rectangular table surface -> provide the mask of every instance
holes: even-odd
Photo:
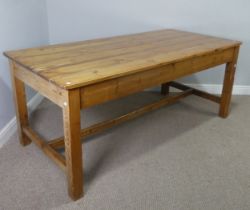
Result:
[[[103,81],[128,75],[138,72],[162,66],[189,58],[207,54],[216,51],[224,50],[240,44],[241,42],[204,35],[176,30],[168,29],[163,30],[128,35],[92,40],[63,44],[51,45],[43,47],[14,51],[6,52],[5,55],[19,64],[48,81],[53,83],[60,87],[67,89],[71,89],[85,86]]]

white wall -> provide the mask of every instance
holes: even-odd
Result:
[[[163,28],[175,28],[228,38],[244,41],[240,54],[238,69],[236,76],[236,84],[241,85],[250,85],[250,61],[250,0],[207,0],[205,1],[197,0],[108,0],[104,1],[96,0],[47,0],[49,25],[50,42],[54,43],[97,38],[121,34],[125,34]],[[184,81],[188,83],[221,84],[223,73],[223,68],[219,67],[214,71],[203,72],[185,79]]]
[[[12,97],[11,81],[10,81],[8,61],[3,55],[2,53],[7,50],[15,49],[24,48],[46,44],[48,43],[48,26],[47,21],[46,2],[39,0],[0,0],[0,130],[15,115]],[[29,89],[28,93],[31,95],[32,93]]]

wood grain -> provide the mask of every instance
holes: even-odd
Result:
[[[218,65],[231,61],[233,57],[234,49],[229,49],[221,51],[215,51],[209,54],[201,56],[197,56],[193,58],[187,59],[171,64],[157,68],[148,70],[119,78],[109,80],[91,85],[86,86],[81,89],[81,107],[85,108],[111,100],[123,97],[130,94],[143,90],[147,88],[156,86],[161,84],[165,82],[168,82],[187,75]]]
[[[90,41],[86,41],[68,44],[57,45],[40,48],[15,51],[5,53],[6,56],[48,81],[55,84],[60,87],[67,89],[71,89],[93,84],[107,80],[129,75],[138,72],[163,66],[173,62],[181,61],[188,58],[204,55],[213,51],[219,51],[231,48],[240,44],[240,42],[208,36],[193,33],[174,30],[162,30],[150,32]]]
[[[237,61],[239,52],[239,47],[236,47],[234,50],[234,56],[232,61],[227,63],[225,71],[224,81],[223,84],[223,88],[221,98],[221,102],[220,107],[219,114],[222,118],[226,118],[228,116],[229,112],[230,105],[233,87],[235,73],[237,65]]]
[[[67,171],[68,185],[68,190],[70,197],[74,200],[76,200],[83,196],[83,186],[82,151],[82,147],[80,137],[80,131],[81,127],[80,122],[80,96],[79,89],[78,89],[68,91],[68,96],[65,101],[63,109],[64,136],[65,138],[65,154]]]
[[[43,78],[37,75],[30,71],[29,71],[20,65],[19,64],[15,64],[14,75],[15,73],[15,78],[18,78],[19,80],[24,82],[44,96],[56,104],[61,107],[63,107],[64,100],[67,95],[67,91],[66,90],[59,87],[54,84],[49,82]]]
[[[10,61],[11,77],[13,90],[13,94],[16,112],[17,124],[19,139],[21,145],[25,146],[31,143],[30,139],[29,139],[24,135],[23,131],[23,127],[29,125],[28,113],[27,106],[25,89],[25,85],[24,85],[23,81],[19,80],[15,75],[16,66],[14,62]]]

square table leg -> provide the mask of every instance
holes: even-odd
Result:
[[[221,98],[219,114],[220,117],[225,118],[228,116],[229,112],[230,105],[233,87],[235,71],[236,70],[238,55],[239,51],[239,47],[236,47],[235,49],[234,56],[233,60],[230,62],[226,64],[223,87]]]
[[[80,93],[79,89],[75,89],[68,91],[67,97],[64,103],[63,112],[64,129],[65,147],[66,169],[68,184],[68,191],[70,196],[73,200],[77,200],[83,196],[83,180],[82,157],[82,146],[80,138],[81,123],[80,122]]]
[[[12,85],[13,89],[13,93],[15,104],[16,112],[16,116],[18,131],[19,138],[21,145],[25,146],[31,143],[31,140],[26,137],[23,132],[23,128],[24,126],[28,126],[29,122],[28,118],[28,114],[26,98],[25,87],[24,83],[22,81],[15,77],[15,64],[12,62],[10,62],[11,72]]]
[[[163,83],[161,86],[161,94],[166,96],[169,95],[170,83],[169,82],[167,83]]]

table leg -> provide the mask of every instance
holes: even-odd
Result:
[[[161,94],[166,96],[167,95],[169,94],[170,84],[171,83],[163,83],[161,86]]]
[[[240,47],[235,48],[235,49],[233,61],[226,64],[223,87],[221,98],[221,100],[219,114],[220,117],[225,118],[228,116],[229,112],[230,105],[233,87],[234,79],[235,72],[237,63],[239,48]]]
[[[17,78],[15,76],[15,66],[13,62],[10,62],[11,71],[11,75],[13,91],[14,101],[15,101],[16,115],[17,125],[19,138],[21,145],[25,146],[31,143],[31,140],[26,137],[23,132],[23,128],[24,126],[28,126],[29,123],[28,118],[28,113],[26,99],[25,86],[23,82]]]
[[[82,146],[80,138],[80,131],[81,127],[80,122],[80,92],[78,88],[74,90],[69,90],[67,98],[64,103],[63,112],[64,127],[65,145],[66,170],[68,182],[68,191],[70,196],[73,200],[77,200],[83,196],[83,180],[82,157]]]

